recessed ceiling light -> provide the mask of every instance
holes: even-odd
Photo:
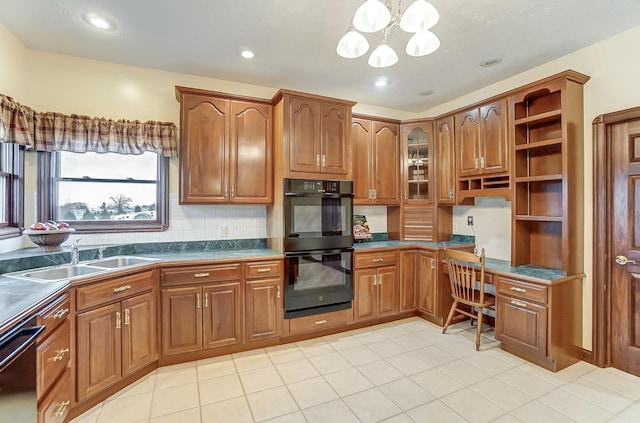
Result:
[[[381,77],[376,80],[375,85],[378,87],[383,87],[388,85],[389,84],[389,80],[385,77]]]
[[[490,67],[495,66],[501,63],[503,59],[501,58],[496,58],[488,60],[487,60],[480,63],[479,66],[484,67]]]
[[[111,21],[104,17],[95,13],[88,13],[84,15],[85,21],[92,26],[99,29],[106,30],[113,29],[114,25]]]
[[[255,54],[251,51],[249,50],[245,50],[241,52],[242,57],[249,59],[254,58]]]
[[[428,91],[423,91],[418,94],[421,96],[430,96],[434,94],[436,92],[432,90],[426,90]]]

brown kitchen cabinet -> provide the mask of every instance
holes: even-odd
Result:
[[[398,253],[394,251],[384,251],[382,252],[358,253],[354,254],[354,300],[353,305],[355,322],[398,314],[399,304],[399,288]]]
[[[161,309],[162,327],[161,343],[163,356],[173,355],[238,344],[242,344],[242,301],[240,265],[236,263],[219,265],[175,268],[162,271]]]
[[[183,87],[176,87],[176,96],[181,105],[180,182],[180,204],[212,204],[221,203],[244,204],[271,204],[273,200],[273,142],[272,131],[273,109],[267,100],[250,99],[214,92]]]
[[[77,390],[77,398],[79,402],[109,387],[130,374],[156,361],[158,357],[156,336],[157,326],[156,294],[152,291],[155,284],[155,272],[148,271],[79,287],[75,291],[78,308],[76,318],[77,353],[76,358]],[[136,289],[147,289],[147,293],[136,293]]]
[[[456,170],[455,166],[456,160],[456,156],[454,130],[454,120],[453,116],[448,116],[437,120],[435,124],[436,130],[436,152],[435,169],[436,177],[435,202],[439,205],[456,205]]]
[[[38,403],[38,423],[62,423],[67,420],[67,415],[69,414],[73,391],[72,388],[72,380],[70,375],[71,371],[67,368],[61,377],[53,386],[49,393]]]
[[[283,281],[281,261],[266,261],[245,263],[246,274],[245,291],[245,313],[246,341],[249,342],[280,337],[282,329],[283,311],[282,285]]]
[[[438,308],[438,277],[437,252],[421,250],[418,257],[419,263],[418,265],[420,281],[419,286],[420,290],[418,310],[437,319],[439,313]]]
[[[354,205],[361,205],[373,204],[380,205],[400,205],[400,169],[399,122],[378,118],[372,118],[359,115],[353,115],[351,131],[351,141],[353,145],[354,187]]]
[[[279,90],[272,101],[275,106],[275,136],[277,148],[282,148],[283,157],[278,159],[283,167],[284,177],[297,178],[335,179],[352,180],[350,131],[351,119],[351,108],[355,103],[346,101],[285,90]]]
[[[400,285],[399,294],[399,312],[414,311],[418,308],[418,280],[419,276],[418,259],[419,254],[418,250],[400,251],[400,274],[399,281]]]
[[[413,121],[411,122],[403,123],[401,127],[402,139],[402,158],[403,180],[402,186],[404,203],[425,205],[433,203],[434,181],[434,158],[435,146],[433,134],[433,121]]]

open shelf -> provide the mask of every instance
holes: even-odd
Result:
[[[561,269],[563,268],[562,232],[562,222],[558,221],[522,220],[515,220],[515,233],[516,243],[515,256],[513,262],[515,266],[525,264]]]
[[[526,221],[553,222],[561,222],[563,217],[559,216],[544,216],[524,215],[516,215],[515,217],[516,221]]]
[[[527,182],[554,182],[562,180],[562,174],[552,174],[550,175],[544,175],[524,177],[516,177],[516,183]]]
[[[562,143],[562,138],[552,138],[534,142],[530,142],[525,144],[516,145],[515,150],[524,150],[531,149],[542,148],[550,146],[559,145]]]
[[[550,122],[557,121],[561,116],[563,112],[559,109],[551,111],[529,116],[515,120],[515,125],[518,126],[535,124],[538,125]]]

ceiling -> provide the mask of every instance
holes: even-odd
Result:
[[[397,28],[390,33],[389,44],[398,52],[399,62],[390,68],[374,69],[367,65],[368,54],[356,59],[343,59],[336,54],[336,43],[346,31],[354,12],[363,0],[32,0],[2,0],[0,4],[0,21],[29,48],[98,60],[241,82],[268,87],[283,88],[339,98],[406,111],[419,112],[640,25],[640,0],[430,0],[440,13],[440,21],[432,30],[441,40],[441,48],[427,57],[410,57],[403,52],[410,35]],[[117,27],[112,31],[99,31],[88,26],[81,16],[88,12],[97,12],[111,19]],[[255,59],[245,60],[238,53],[248,47],[256,53]],[[498,66],[480,68],[479,63],[497,58],[503,59]],[[374,83],[379,76],[386,76],[391,83],[385,87],[375,87]],[[367,34],[369,44],[374,48],[380,38],[380,34]],[[412,0],[404,0],[403,7],[408,7]]]

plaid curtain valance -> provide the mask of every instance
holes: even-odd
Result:
[[[167,157],[178,156],[178,130],[175,124],[168,122],[149,121],[145,122],[96,118],[80,115],[68,115],[51,112],[40,113],[14,102],[10,97],[0,95],[0,142],[13,142],[38,151],[66,151],[82,153],[86,152],[130,154],[137,155],[149,150]]]

